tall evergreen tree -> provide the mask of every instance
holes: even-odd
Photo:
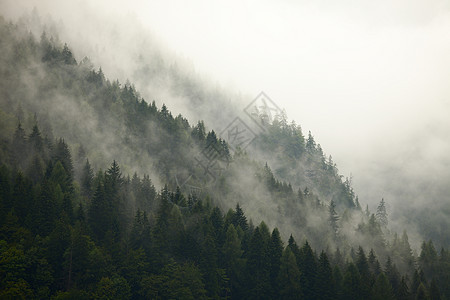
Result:
[[[411,296],[407,282],[407,278],[406,280],[405,276],[402,276],[399,288],[397,294],[397,299],[400,300],[406,300],[411,299]]]
[[[309,154],[315,153],[316,149],[316,143],[313,136],[312,137],[311,131],[309,131],[308,136],[306,143],[306,149]]]
[[[364,298],[368,298],[369,297],[373,281],[372,275],[370,271],[368,261],[363,249],[360,245],[357,253],[356,266],[358,269],[361,279],[361,289]]]
[[[363,294],[361,288],[361,279],[358,270],[354,264],[350,263],[347,267],[343,280],[343,295],[344,299],[355,299],[355,300],[359,299],[363,300],[364,299]]]
[[[301,278],[302,287],[305,298],[310,299],[315,299],[317,296],[317,267],[316,258],[307,240],[300,250],[300,258],[298,262],[300,271],[302,275]]]
[[[92,195],[92,191],[94,178],[94,174],[93,169],[92,169],[88,159],[86,159],[86,162],[83,169],[81,180],[81,185],[82,191],[85,196],[89,197]]]
[[[24,166],[23,157],[24,159],[27,155],[27,146],[25,130],[22,127],[22,125],[20,120],[16,129],[12,140],[11,149],[11,160],[14,166],[19,168],[23,168]]]
[[[303,299],[302,289],[300,284],[301,280],[300,279],[301,275],[296,262],[295,256],[291,251],[290,247],[286,247],[281,258],[281,263],[278,278],[278,284],[279,288],[278,293],[279,299]]]
[[[244,297],[242,292],[243,288],[242,284],[243,270],[243,261],[242,256],[243,252],[241,248],[241,242],[239,238],[236,230],[233,224],[229,224],[226,234],[226,238],[223,247],[224,262],[227,272],[228,277],[230,278],[231,284],[231,297],[241,298]]]
[[[336,299],[336,289],[331,267],[326,253],[322,251],[319,257],[318,263],[317,274],[317,285],[318,295],[317,299],[321,299],[326,300]]]
[[[261,233],[259,227],[256,227],[252,235],[249,246],[247,265],[249,277],[248,296],[249,299],[269,299],[271,294],[270,275],[270,262],[268,258],[267,244],[264,241],[263,235]]]
[[[270,278],[272,287],[272,291],[274,291],[273,297],[276,298],[278,289],[277,281],[278,275],[280,269],[280,265],[281,257],[283,253],[283,245],[280,234],[276,227],[272,232],[269,244],[268,254],[270,262]]]
[[[389,281],[395,294],[397,295],[399,290],[400,284],[400,279],[401,281],[400,275],[396,266],[392,261],[390,257],[388,256],[385,268],[385,274]]]
[[[111,219],[112,217],[111,206],[107,199],[104,186],[102,182],[98,182],[88,213],[88,218],[90,226],[95,236],[98,240],[102,240],[107,230],[111,229],[112,222]]]
[[[167,185],[161,190],[159,197],[160,202],[156,218],[156,223],[153,229],[153,234],[155,242],[156,249],[158,252],[158,254],[162,256],[161,259],[167,256],[168,246],[168,237],[167,237],[169,225],[169,218],[171,207],[169,200],[169,196],[170,197]]]
[[[337,235],[339,230],[338,223],[339,217],[335,210],[336,206],[334,202],[334,200],[331,200],[329,207],[329,223],[333,231],[334,235]]]
[[[67,144],[65,143],[64,139],[60,138],[57,142],[55,146],[53,157],[54,162],[60,161],[66,171],[68,176],[70,180],[73,180],[73,164],[71,156],[70,151]]]
[[[233,219],[233,223],[235,227],[240,226],[241,228],[244,232],[248,230],[249,227],[248,224],[246,217],[242,209],[239,204],[240,203],[237,203]]]
[[[384,197],[380,202],[377,208],[376,217],[376,218],[378,222],[382,227],[386,227],[388,224],[388,217],[385,204]]]
[[[377,277],[377,278],[373,286],[372,291],[372,295],[371,299],[376,300],[394,300],[396,299],[392,290],[392,288],[386,276],[382,273]]]

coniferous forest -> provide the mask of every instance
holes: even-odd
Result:
[[[230,144],[201,120],[192,124],[182,115],[174,116],[168,107],[142,98],[132,83],[112,80],[87,58],[77,59],[69,46],[54,36],[42,31],[38,37],[22,22],[13,23],[0,16],[0,182],[0,299],[385,299],[450,299],[450,253],[445,242],[426,238],[417,251],[411,246],[407,230],[396,232],[390,229],[386,202],[382,198],[376,211],[371,211],[360,202],[351,185],[351,179],[342,177],[331,157],[327,157],[311,133],[304,135],[299,125],[288,122],[285,115],[278,115],[247,149],[231,149]],[[218,152],[222,168],[212,178],[197,160],[211,145]],[[190,85],[189,80],[173,69],[161,75],[177,78],[180,90]]]

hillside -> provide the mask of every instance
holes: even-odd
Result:
[[[399,235],[389,229],[385,203],[381,201],[376,214],[362,208],[348,178],[344,181],[331,157],[327,158],[311,133],[305,138],[300,126],[289,122],[282,112],[267,120],[265,112],[256,113],[257,120],[264,123],[262,129],[246,147],[240,148],[224,134],[208,129],[210,125],[200,120],[192,124],[182,115],[174,116],[166,105],[159,106],[142,98],[131,83],[112,81],[87,58],[77,61],[69,46],[46,34],[36,37],[23,26],[0,19],[0,83],[1,145],[0,149],[1,183],[2,295],[44,298],[54,295],[58,297],[100,297],[110,290],[114,298],[153,298],[160,294],[165,298],[260,298],[264,295],[275,298],[301,294],[308,299],[348,298],[355,293],[363,298],[384,293],[400,298],[427,292],[448,295],[449,258],[446,250],[436,251],[431,241],[423,243],[420,256],[412,252],[406,231]],[[353,278],[363,283],[356,288],[352,283]]]

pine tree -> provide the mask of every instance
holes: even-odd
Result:
[[[72,65],[76,65],[77,63],[72,53],[68,47],[67,44],[64,44],[64,45],[61,55],[62,53],[62,59],[65,64]]]
[[[316,143],[313,136],[312,137],[311,131],[309,131],[308,136],[308,138],[306,142],[306,148],[307,152],[311,154],[315,153],[316,149]]]
[[[377,279],[374,284],[372,290],[372,299],[375,300],[394,300],[396,299],[392,290],[392,288],[386,276],[382,273],[378,275]]]
[[[37,125],[38,124],[35,124],[32,129],[32,133],[29,136],[28,141],[31,148],[35,153],[42,153],[43,149],[43,139],[42,139],[40,131]]]
[[[402,276],[399,288],[397,294],[397,299],[400,300],[407,300],[411,299],[411,294],[410,294],[408,286],[406,277],[404,276]]]
[[[116,191],[119,189],[123,182],[122,174],[121,173],[120,168],[116,161],[114,160],[110,167],[106,172],[107,177],[109,185]]]
[[[233,223],[235,227],[240,226],[241,228],[244,232],[248,230],[249,227],[248,224],[246,217],[242,209],[239,204],[240,203],[237,203],[233,219]]]
[[[102,182],[98,182],[88,213],[88,218],[90,226],[95,236],[98,240],[102,240],[104,238],[105,234],[111,227],[112,223],[111,219],[112,209],[110,204],[107,200],[104,186]]]
[[[369,296],[372,285],[372,275],[370,271],[368,262],[363,249],[360,245],[357,254],[356,266],[357,266],[361,279],[361,291],[363,295],[364,298],[368,298]]]
[[[44,166],[45,164],[42,159],[38,154],[35,154],[32,158],[31,162],[28,167],[26,172],[27,176],[31,179],[34,184],[41,182],[44,176]]]
[[[375,254],[373,249],[371,249],[369,253],[368,260],[369,265],[371,273],[376,277],[381,273],[381,266]]]
[[[335,299],[336,291],[333,278],[332,271],[326,252],[322,251],[319,257],[318,264],[317,277],[317,281],[318,299],[322,299],[324,300],[331,299]]]
[[[385,204],[384,198],[383,198],[377,207],[376,218],[379,224],[383,227],[387,227],[388,223],[388,217]]]
[[[410,274],[414,269],[414,260],[413,253],[411,247],[409,243],[409,239],[406,230],[404,230],[399,244],[399,254],[403,263],[404,268],[406,268]]]
[[[429,242],[423,242],[421,246],[421,252],[419,258],[419,262],[422,270],[427,278],[431,278],[436,271],[436,266],[438,262],[438,255],[436,250],[431,240],[427,241]]]
[[[337,265],[335,265],[333,269],[332,275],[333,277],[333,284],[335,287],[336,293],[334,298],[338,300],[345,299],[343,295],[343,276],[341,272],[340,267]]]
[[[241,242],[233,224],[229,224],[228,228],[226,232],[226,236],[222,251],[224,258],[223,260],[227,271],[227,274],[230,279],[231,285],[231,297],[239,297],[239,296],[243,297],[241,290],[243,270],[243,261],[242,256],[243,252],[241,249]]]
[[[394,264],[389,256],[388,256],[385,268],[385,274],[389,281],[392,287],[394,294],[397,295],[400,287],[400,275],[395,264]]]
[[[179,186],[177,186],[176,189],[174,196],[174,203],[180,206],[181,207],[185,207],[187,204],[186,200],[184,196],[181,192],[181,190]]]
[[[283,245],[280,234],[276,227],[272,232],[269,244],[269,252],[268,254],[270,262],[270,278],[272,287],[272,291],[274,291],[273,297],[276,298],[276,291],[278,291],[277,281],[278,275],[280,268],[280,263],[283,252]]]
[[[300,249],[297,244],[295,240],[291,234],[290,237],[288,241],[288,246],[294,255],[297,261],[297,265],[299,263],[300,257]]]
[[[168,244],[168,237],[167,237],[169,225],[169,218],[171,207],[169,200],[169,196],[170,197],[167,185],[161,190],[159,198],[160,198],[160,202],[156,218],[156,223],[153,229],[153,234],[155,242],[156,249],[159,255],[163,256],[167,256]]]
[[[344,257],[342,255],[339,247],[337,247],[335,252],[333,256],[333,264],[339,266],[341,269],[344,265]]]
[[[155,204],[156,190],[149,176],[150,175],[144,175],[142,181],[142,185],[141,192],[139,198],[142,199],[142,208],[148,211],[149,211],[153,208]]]
[[[88,159],[86,159],[86,162],[83,169],[81,180],[81,185],[82,191],[85,196],[89,197],[92,195],[92,191],[94,178],[94,173],[92,169]]]
[[[281,258],[280,270],[278,277],[279,295],[279,299],[303,299],[303,295],[302,290],[300,283],[301,279],[301,275],[297,265],[296,259],[290,248],[291,247],[286,247]]]
[[[343,295],[344,299],[352,299],[357,300],[361,299],[362,300],[364,299],[363,294],[361,288],[361,279],[358,270],[354,264],[350,263],[347,267],[347,269],[344,275],[343,282]]]
[[[416,293],[421,283],[423,282],[419,272],[416,268],[414,271],[413,278],[411,286],[411,293],[414,295],[416,295]]]
[[[69,222],[67,215],[61,213],[61,216],[55,223],[54,229],[50,234],[48,238],[46,255],[47,259],[50,263],[55,273],[55,277],[60,288],[66,288],[66,284],[67,278],[63,272],[64,255],[67,249],[70,245],[71,238],[71,234]]]
[[[264,238],[260,231],[259,227],[256,227],[251,238],[249,246],[247,264],[248,274],[250,274],[248,290],[248,298],[253,299],[269,299],[271,294],[270,275],[270,263],[268,257],[268,245],[264,242]]]
[[[217,271],[218,267],[218,253],[217,248],[212,235],[212,228],[205,228],[206,231],[203,244],[201,250],[200,257],[200,261],[199,265],[203,275],[206,290],[209,297],[214,298],[218,296],[220,292],[220,286],[219,275]],[[208,227],[212,226],[210,223],[206,226]]]
[[[317,267],[316,258],[307,240],[300,250],[300,258],[298,262],[300,271],[302,275],[301,277],[302,287],[305,298],[310,299],[314,299],[317,295],[316,285],[317,275]]]
[[[339,230],[338,223],[339,217],[336,212],[335,207],[336,207],[334,201],[335,200],[331,200],[329,208],[329,223],[332,229],[335,236],[337,235]]]
[[[192,129],[191,136],[195,139],[202,142],[205,140],[206,136],[205,130],[205,126],[203,121],[198,121],[197,125]]]
[[[42,184],[41,191],[40,195],[35,204],[34,210],[35,218],[36,216],[35,222],[37,226],[33,229],[41,235],[45,236],[49,234],[52,230],[54,226],[54,221],[58,218],[59,214],[58,210],[61,206],[63,197],[60,187],[59,191],[52,182],[45,179]]]
[[[11,160],[13,164],[13,166],[17,167],[22,168],[24,167],[24,163],[23,160],[27,155],[27,146],[25,133],[24,128],[23,130],[20,120],[14,134],[11,146]]]
[[[5,213],[9,212],[13,209],[15,214],[19,220],[19,224],[24,225],[27,218],[31,213],[30,209],[33,205],[32,184],[25,178],[21,172],[17,172],[12,189],[11,198],[9,199],[5,197],[4,200],[5,200],[4,205]],[[5,189],[5,193],[8,193],[9,191]]]
[[[60,161],[57,162],[57,163],[50,166],[47,169],[46,175],[47,179],[51,180],[55,185],[60,185],[63,191],[69,191],[69,186],[72,183],[68,180],[68,176],[66,171]]]
[[[213,231],[214,240],[216,244],[219,248],[221,248],[224,242],[225,236],[224,227],[224,223],[222,214],[219,208],[218,207],[214,207],[211,213],[210,217],[210,221],[212,226],[214,230]]]
[[[65,143],[64,139],[59,139],[56,145],[53,156],[53,160],[56,162],[60,161],[68,175],[70,180],[73,180],[73,165],[71,156],[70,151],[67,144]]]

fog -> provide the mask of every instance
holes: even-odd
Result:
[[[450,3],[446,1],[339,1],[318,1],[314,4],[306,1],[229,1],[225,2],[197,1],[97,1],[93,4],[86,1],[15,1],[3,0],[0,6],[2,13],[14,19],[36,7],[38,14],[44,17],[50,16],[59,26],[53,29],[62,41],[67,41],[79,60],[86,56],[111,79],[130,80],[147,100],[151,95],[160,106],[164,101],[174,113],[186,115],[191,123],[204,119],[218,130],[232,120],[226,118],[212,125],[215,114],[208,114],[210,107],[194,106],[181,96],[169,90],[170,84],[158,77],[142,78],[152,73],[141,68],[142,57],[160,59],[173,66],[191,72],[193,77],[209,83],[212,95],[223,95],[221,101],[233,103],[237,110],[243,109],[260,91],[265,91],[278,105],[287,111],[288,117],[302,126],[304,133],[310,129],[327,155],[331,154],[343,175],[352,175],[354,188],[362,204],[374,209],[382,197],[387,201],[392,225],[414,222],[414,216],[421,212],[441,221],[442,228],[427,228],[444,236],[449,229],[446,214],[450,203],[448,182],[450,178],[450,85]],[[152,87],[166,85],[155,95]]]

